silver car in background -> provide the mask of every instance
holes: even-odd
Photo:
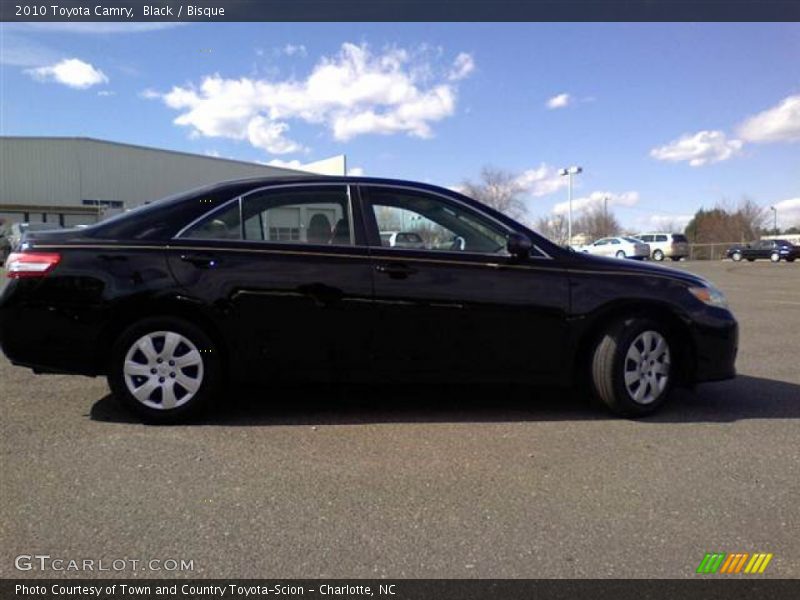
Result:
[[[622,258],[629,258],[641,260],[650,257],[650,249],[649,245],[636,238],[625,236],[619,237],[610,237],[602,238],[589,245],[584,246],[579,248],[579,251],[595,255]]]

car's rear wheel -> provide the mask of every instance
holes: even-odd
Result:
[[[212,341],[201,328],[185,320],[172,317],[146,319],[136,323],[124,331],[113,346],[108,378],[113,394],[123,405],[137,413],[146,421],[164,423],[182,421],[198,415],[211,403],[220,379],[220,360]]]
[[[672,387],[674,378],[671,349],[666,330],[662,325],[648,318],[633,317],[615,322],[603,335],[595,348],[591,363],[591,377],[594,393],[611,411],[624,416],[643,416],[654,412],[666,399]]]
[[[616,257],[619,258],[624,258],[626,257],[626,253],[622,250],[620,250],[616,253]]]
[[[653,252],[652,257],[654,260],[659,261],[663,261],[664,259],[664,252],[659,249],[658,249]]]
[[[672,255],[671,260],[676,262],[681,260],[681,257],[679,256],[673,256]]]
[[[741,261],[743,257],[741,252],[737,251],[734,251],[731,256],[732,260],[737,262]]]
[[[780,254],[777,252],[772,252],[770,256],[770,260],[774,263],[776,263],[780,261]]]

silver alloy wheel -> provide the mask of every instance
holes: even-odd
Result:
[[[622,250],[620,250],[616,253],[616,257],[619,258],[626,258],[626,253]]]
[[[770,257],[771,261],[776,263],[780,261],[780,254],[777,252],[773,252]]]
[[[670,351],[666,339],[658,332],[650,330],[643,332],[633,340],[627,352],[624,365],[624,379],[626,390],[635,403],[646,405],[653,402],[665,391],[670,375]]]
[[[741,252],[735,251],[732,255],[732,259],[735,261],[741,261],[742,257],[742,256]]]
[[[146,334],[133,343],[126,354],[123,369],[125,383],[129,392],[141,403],[150,408],[161,410],[173,409],[183,405],[193,398],[202,385],[204,372],[202,355],[195,345],[188,339],[180,334],[169,331],[157,331]]]
[[[663,252],[659,249],[658,249],[654,251],[653,255],[653,259],[657,261],[663,261],[664,257],[664,256]]]

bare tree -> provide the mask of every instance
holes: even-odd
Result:
[[[590,239],[595,240],[599,238],[618,235],[621,230],[621,226],[614,214],[602,205],[593,205],[584,210],[578,218],[573,224],[573,231],[586,234]]]
[[[482,170],[479,181],[475,182],[467,180],[462,183],[462,193],[515,219],[521,219],[528,212],[520,197],[523,190],[518,181],[518,176],[513,172],[489,166],[485,166]]]
[[[688,224],[685,233],[691,242],[702,243],[740,242],[756,239],[762,229],[767,216],[765,209],[757,204],[750,198],[744,197],[735,209],[727,203],[720,203],[710,210],[700,209]]]
[[[567,218],[563,215],[549,215],[539,217],[534,225],[534,229],[539,233],[555,243],[561,245],[567,244],[568,231]]]

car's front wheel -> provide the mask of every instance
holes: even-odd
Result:
[[[137,413],[146,421],[164,423],[185,420],[197,415],[208,406],[216,391],[221,373],[219,356],[212,341],[204,331],[192,323],[178,318],[164,317],[145,319],[136,323],[124,331],[113,346],[108,376],[109,384],[114,395],[123,405]]]
[[[777,252],[772,252],[770,256],[770,260],[774,263],[776,263],[780,261],[780,254]]]
[[[622,250],[618,250],[620,251],[617,251],[616,256],[618,258],[624,258],[626,257],[626,253]]]
[[[731,256],[732,260],[737,262],[741,261],[743,257],[741,252],[737,251],[734,251]]]
[[[663,261],[664,259],[664,252],[659,249],[658,249],[653,252],[652,257],[655,261]]]
[[[634,317],[615,322],[604,334],[596,346],[591,360],[591,377],[594,393],[611,411],[624,416],[643,416],[654,412],[666,399],[672,387],[674,378],[671,347],[664,327],[651,319]]]

